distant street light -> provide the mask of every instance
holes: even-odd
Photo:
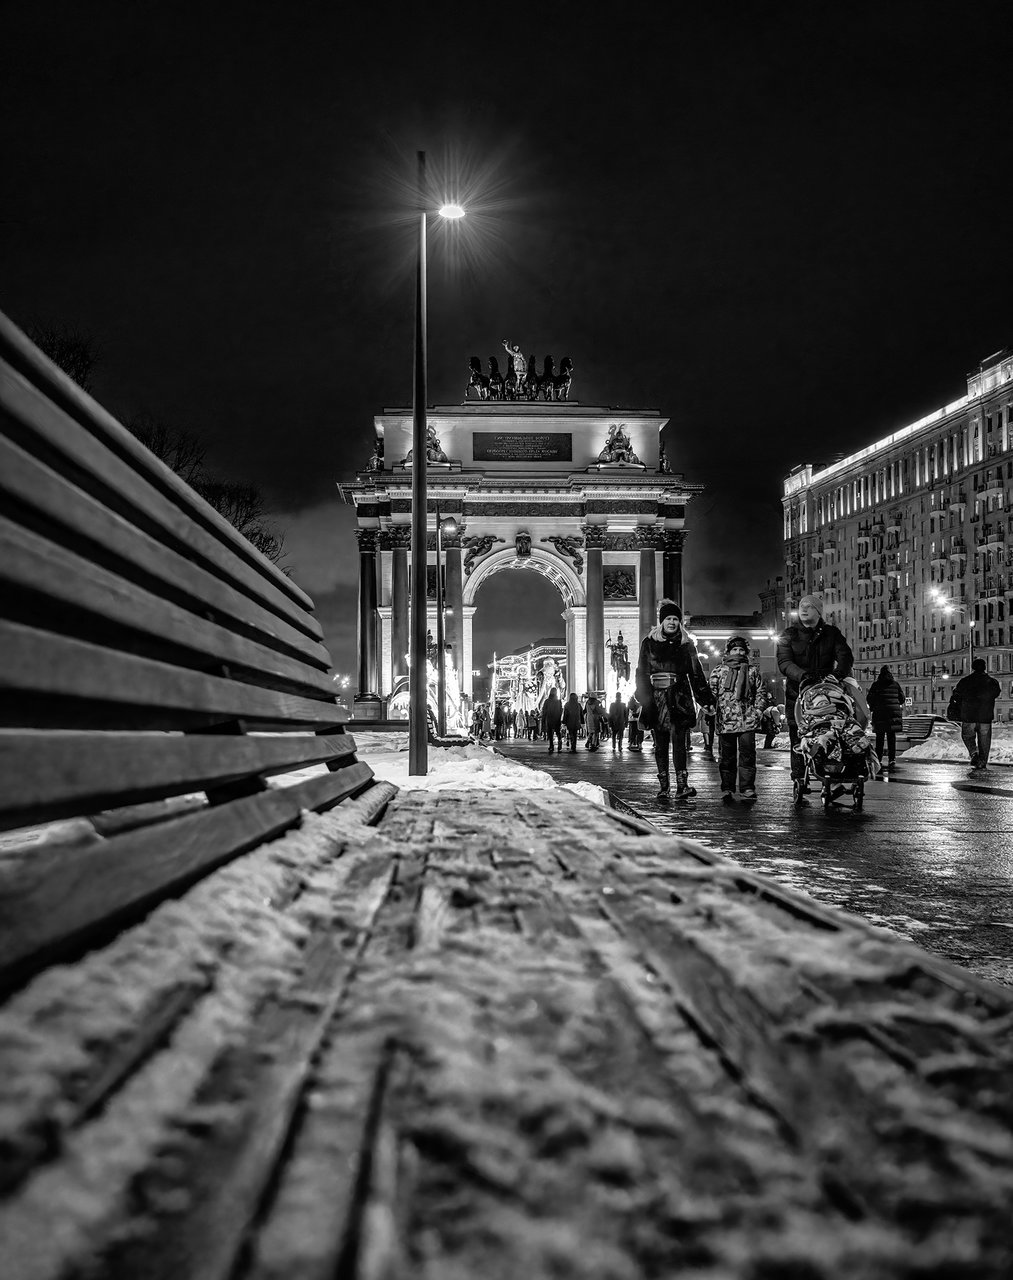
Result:
[[[427,220],[428,216],[424,151],[417,154],[418,164],[417,185],[419,208],[416,285],[412,468],[410,692],[409,705],[409,776],[425,776],[428,771],[428,683],[426,673],[427,591],[427,381]],[[461,218],[465,211],[456,204],[445,203],[438,212],[446,218]]]
[[[929,590],[929,599],[933,606],[941,609],[944,614],[951,614],[958,613],[963,615],[967,622],[968,628],[967,644],[968,648],[968,671],[973,660],[973,640],[974,622],[970,606],[954,602],[937,586]]]

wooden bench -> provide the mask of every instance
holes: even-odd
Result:
[[[5,325],[2,332],[3,652],[0,902],[0,1271],[14,1280],[514,1280],[645,1280],[649,1277],[1007,1276],[1013,1243],[1013,997],[852,918],[825,909],[696,845],[558,791],[402,793],[372,779],[335,713],[324,652],[306,600]],[[320,770],[284,789],[264,784],[293,765]]]

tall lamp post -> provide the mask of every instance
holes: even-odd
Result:
[[[409,729],[409,776],[425,776],[428,771],[428,735],[426,657],[427,604],[427,316],[427,222],[428,216],[424,151],[417,154],[418,164],[417,186],[419,202],[416,284],[412,464],[411,601]],[[465,214],[461,206],[446,204],[438,212],[446,218],[460,218]]]
[[[452,537],[457,531],[457,522],[451,516],[444,520],[437,506],[436,515],[436,556],[437,660],[438,732],[441,737],[446,736],[446,677],[444,619],[444,594],[442,582],[442,537],[445,532]]]

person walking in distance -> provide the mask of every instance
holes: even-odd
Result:
[[[552,687],[544,705],[543,715],[546,734],[549,742],[548,751],[551,755],[553,751],[553,743],[555,738],[558,751],[562,753],[562,744],[561,729],[563,709],[557,689]]]
[[[600,742],[600,733],[599,704],[597,697],[589,693],[585,709],[585,720],[587,737],[585,745],[586,749],[592,751],[598,751]]]
[[[822,599],[817,595],[806,595],[799,602],[797,620],[782,632],[777,641],[777,666],[785,681],[785,716],[787,720],[791,748],[790,765],[793,784],[793,804],[798,808],[809,804],[805,798],[804,765],[799,748],[799,732],[795,717],[800,682],[808,676],[819,678],[832,674],[841,681],[850,676],[853,664],[853,654],[840,629],[824,620]]]
[[[618,749],[621,754],[623,748],[623,738],[628,722],[628,710],[627,705],[621,698],[619,691],[617,689],[613,703],[609,706],[608,717],[611,737],[612,751]]]
[[[649,632],[641,644],[636,676],[636,693],[642,705],[641,723],[654,731],[655,753],[659,784],[658,800],[669,799],[670,793],[669,750],[673,752],[676,779],[675,800],[683,802],[697,793],[688,783],[687,732],[696,722],[697,712],[694,696],[701,705],[713,705],[714,698],[702,669],[695,645],[683,629],[681,608],[667,597],[659,602],[659,624]]]
[[[764,734],[763,749],[771,749],[775,739],[781,727],[781,719],[779,711],[775,705],[771,704],[762,712],[760,729]]]
[[[716,728],[716,709],[712,707],[701,707],[699,712],[697,726],[702,736],[703,742],[703,758],[709,760],[714,761],[714,743]]]
[[[882,766],[891,769],[896,768],[896,734],[903,726],[904,692],[888,666],[884,665],[868,691],[867,700],[871,716],[871,721],[876,738],[876,753]],[[883,760],[884,742],[887,750],[887,762]]]
[[[732,636],[725,645],[724,659],[711,671],[709,684],[716,700],[715,717],[719,748],[719,767],[723,803],[734,803],[737,781],[739,794],[744,800],[755,801],[756,757],[755,735],[760,723],[764,694],[758,664],[751,662],[748,641],[741,636]]]
[[[566,729],[569,745],[569,751],[575,753],[577,749],[577,740],[584,713],[577,696],[575,692],[571,692],[562,713],[562,722]]]
[[[992,677],[988,676],[985,661],[979,657],[971,662],[971,675],[962,678],[955,688],[951,699],[959,711],[962,739],[969,755],[970,768],[980,771],[986,769],[991,745],[994,705],[1001,692],[1001,685]]]
[[[642,752],[643,732],[641,728],[641,705],[637,699],[636,694],[632,693],[627,704],[628,718],[628,744],[631,752]]]

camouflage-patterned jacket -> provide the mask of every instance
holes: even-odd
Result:
[[[767,702],[758,666],[750,662],[747,667],[744,696],[741,702],[736,698],[735,690],[737,681],[738,668],[722,662],[710,673],[709,683],[716,700],[716,730],[717,734],[756,731],[760,726],[760,719]]]

